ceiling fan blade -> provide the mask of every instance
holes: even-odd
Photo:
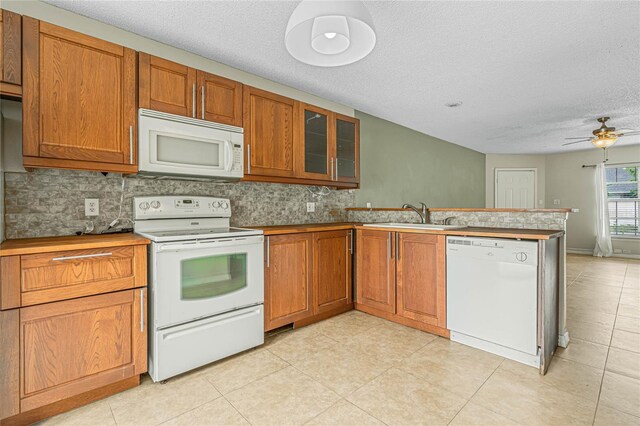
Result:
[[[580,139],[586,139],[591,137],[583,136],[581,137],[574,137],[564,138],[565,140]]]
[[[619,137],[627,136],[631,136],[640,135],[640,131],[630,131],[632,132],[627,132],[621,133],[620,132]]]
[[[582,143],[587,142],[592,140],[590,139],[585,139],[583,140],[575,141],[562,144],[562,146],[572,145],[573,144]]]

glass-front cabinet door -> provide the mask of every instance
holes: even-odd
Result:
[[[335,138],[336,150],[335,159],[336,165],[335,170],[336,180],[343,182],[359,182],[359,120],[352,117],[335,114]]]
[[[300,161],[298,165],[299,171],[298,176],[311,179],[328,180],[334,180],[333,149],[331,125],[331,111],[300,103],[301,112],[299,116],[302,120],[301,137],[301,148],[303,155],[299,156]]]

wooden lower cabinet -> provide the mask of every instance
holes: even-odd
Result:
[[[313,273],[314,277],[313,294],[314,315],[334,310],[352,306],[352,266],[353,238],[352,230],[334,231],[318,232],[313,234],[314,246],[314,254]]]
[[[396,284],[395,280],[396,264],[394,256],[395,244],[395,232],[363,230],[357,232],[357,303],[382,311],[392,313],[396,313]]]
[[[310,233],[301,233],[267,236],[265,240],[265,332],[292,323],[298,326],[304,325],[353,309],[352,292],[352,272],[353,230],[339,230]]]
[[[312,234],[307,233],[268,236],[265,241],[265,330],[270,330],[302,319],[312,314],[312,276],[311,272],[312,258]]]
[[[146,289],[136,289],[29,307],[20,310],[20,344],[22,349],[20,357],[21,384],[20,403],[22,411],[28,411],[108,384],[115,381],[128,378],[146,371],[147,358],[146,353],[147,338],[146,327]]]
[[[357,287],[356,309],[394,321],[447,337],[449,333],[446,327],[446,283],[445,236],[415,233],[394,232],[360,229],[357,232]]]

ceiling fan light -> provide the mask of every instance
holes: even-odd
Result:
[[[288,51],[295,59],[311,65],[323,67],[331,67],[351,64],[367,56],[373,49],[376,43],[376,37],[371,16],[362,1],[302,0],[294,10],[288,22],[285,35],[285,45]]]
[[[615,136],[604,136],[596,138],[595,138],[591,141],[594,146],[598,148],[605,149],[611,146],[616,142],[618,138]]]

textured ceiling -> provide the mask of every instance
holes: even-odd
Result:
[[[543,2],[373,1],[366,3],[373,17],[377,34],[377,46],[367,58],[353,65],[331,69],[308,66],[291,58],[284,47],[284,33],[288,18],[298,2],[280,1],[78,1],[50,0],[52,4],[322,97],[329,99],[442,139],[486,153],[550,153],[589,148],[589,143],[561,148],[564,137],[588,135],[597,125],[595,118],[602,115],[611,115],[610,126],[640,128],[640,1],[578,2],[550,1]],[[640,137],[620,139],[620,144],[640,143]],[[460,101],[463,106],[448,109],[445,104]]]

